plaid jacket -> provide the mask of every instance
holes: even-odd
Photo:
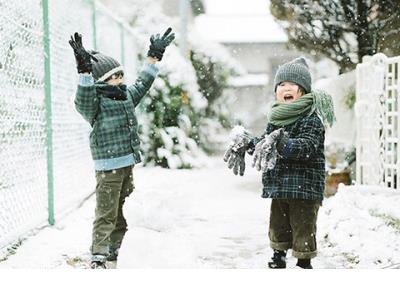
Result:
[[[315,112],[311,116],[301,118],[294,123],[283,127],[289,135],[289,140],[279,153],[275,168],[264,173],[262,177],[263,189],[262,198],[302,199],[323,200],[323,195],[325,184],[325,165],[324,146],[325,130],[322,122]],[[265,134],[269,134],[273,131],[280,128],[269,123],[265,132],[262,137],[253,139],[249,147],[253,149]]]
[[[142,70],[138,78],[133,85],[127,87],[127,101],[116,101],[96,93],[96,83],[86,86],[78,85],[75,101],[75,106],[77,110],[91,125],[93,129],[90,134],[90,145],[92,157],[95,161],[95,166],[96,170],[106,170],[119,167],[101,166],[100,168],[96,166],[96,161],[101,161],[106,165],[105,161],[115,165],[115,161],[122,157],[126,165],[127,162],[126,157],[130,157],[131,162],[128,164],[134,164],[141,161],[139,150],[140,140],[137,132],[138,124],[135,112],[135,108],[147,92],[153,83],[156,72]]]

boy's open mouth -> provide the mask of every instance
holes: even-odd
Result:
[[[294,99],[294,98],[291,94],[287,94],[285,95],[284,96],[284,101],[293,101]]]

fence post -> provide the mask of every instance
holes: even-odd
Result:
[[[43,22],[43,36],[44,58],[44,77],[45,99],[46,130],[47,159],[47,169],[48,191],[48,221],[50,225],[54,225],[54,191],[53,168],[53,147],[52,140],[53,142],[52,133],[52,112],[51,91],[50,58],[50,40],[49,25],[48,4],[48,0],[42,0]]]

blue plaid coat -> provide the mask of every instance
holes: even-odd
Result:
[[[90,147],[96,170],[109,170],[113,168],[118,168],[128,164],[134,164],[140,162],[141,158],[139,150],[140,142],[139,137],[137,132],[138,124],[135,112],[135,108],[150,88],[154,80],[156,73],[142,70],[138,78],[134,84],[127,87],[127,100],[123,101],[116,101],[101,95],[96,92],[96,84],[82,86],[78,85],[75,101],[75,107],[85,120],[89,122],[93,128],[90,134]]]
[[[325,184],[325,160],[324,149],[325,129],[322,122],[315,112],[311,116],[298,119],[295,123],[283,127],[290,136],[285,146],[279,152],[275,168],[267,171],[262,176],[263,189],[262,198],[301,199],[309,199],[322,201]],[[280,128],[269,123],[264,134],[259,138],[254,138],[250,144],[250,149],[255,147],[265,134],[269,134],[273,131]]]

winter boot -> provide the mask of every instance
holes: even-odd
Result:
[[[268,267],[271,269],[282,269],[286,268],[286,251],[274,250],[273,257],[272,257],[270,262],[268,262]]]
[[[106,269],[106,256],[102,255],[93,255],[91,259],[90,269]]]
[[[311,264],[311,260],[309,259],[298,259],[296,266],[297,266],[303,269],[313,269],[312,265]]]
[[[107,261],[116,261],[118,257],[118,255],[119,249],[112,248],[110,247],[109,251],[109,255],[107,257]]]

